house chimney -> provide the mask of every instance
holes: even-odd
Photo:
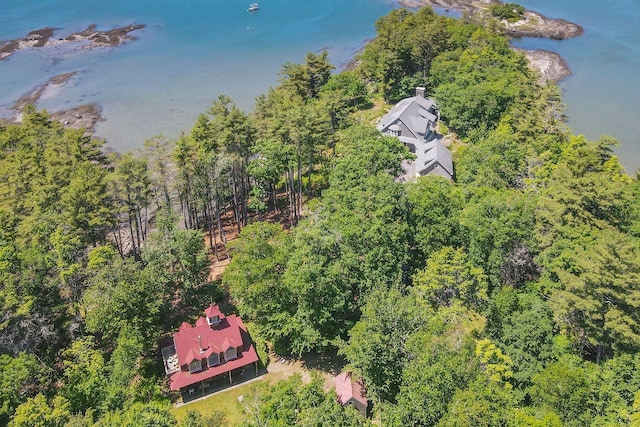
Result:
[[[426,96],[426,91],[425,87],[416,87],[416,96],[419,97],[425,98]]]
[[[202,336],[200,335],[198,335],[198,340],[200,352],[201,353],[205,352],[204,351],[203,347],[202,346]]]

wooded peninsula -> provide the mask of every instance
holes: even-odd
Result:
[[[436,15],[431,8],[393,10],[376,22],[377,35],[357,57],[352,69],[335,74],[326,52],[307,54],[303,62],[283,64],[279,85],[257,98],[253,112],[242,112],[229,97],[221,94],[180,138],[152,137],[137,151],[107,154],[104,141],[54,120],[47,112],[25,106],[21,123],[0,125],[0,425],[21,426],[499,426],[640,426],[640,183],[624,171],[612,150],[618,143],[608,136],[591,142],[567,129],[559,88],[532,68],[523,54],[512,49],[502,19],[517,19],[520,8],[493,8],[485,23]],[[433,154],[413,145],[404,126],[426,126],[430,147],[453,161],[416,165]],[[275,377],[267,368],[282,361],[307,361],[308,376]],[[325,379],[343,372],[364,394],[349,401]],[[399,119],[413,101],[424,107],[410,121],[381,132],[380,123],[390,116]],[[195,398],[232,385],[241,385],[199,401]],[[412,163],[418,172],[406,175]]]

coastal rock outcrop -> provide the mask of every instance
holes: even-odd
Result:
[[[575,37],[582,35],[584,31],[581,26],[562,19],[553,19],[547,18],[537,12],[529,11],[525,11],[523,19],[515,22],[509,22],[505,20],[500,21],[504,27],[507,34],[513,37],[526,37],[547,38],[559,40]]]
[[[67,41],[82,41],[87,40],[91,42],[90,47],[109,46],[117,46],[131,40],[136,40],[130,33],[145,27],[141,24],[115,28],[107,31],[100,31],[96,30],[96,25],[92,24],[82,31],[67,36],[64,40]]]
[[[6,59],[19,50],[33,48],[44,48],[69,44],[77,44],[82,49],[89,49],[101,47],[114,47],[137,38],[130,33],[145,27],[141,24],[119,27],[104,31],[98,30],[96,25],[92,24],[82,31],[76,32],[65,37],[53,38],[57,28],[48,27],[29,32],[23,39],[15,40],[0,41],[0,60]],[[53,77],[26,93],[13,103],[10,109],[13,113],[13,117],[2,118],[5,122],[19,122],[22,118],[22,112],[27,105],[35,105],[37,101],[47,93],[53,96],[78,73],[68,72]],[[100,106],[94,103],[80,105],[64,110],[52,112],[50,117],[68,127],[85,129],[90,133],[94,132],[96,124],[103,119]]]
[[[499,23],[507,35],[518,38],[523,37],[549,38],[559,40],[580,36],[584,32],[581,26],[562,19],[554,19],[548,18],[534,11],[524,10],[519,20],[496,19],[491,12],[491,6],[505,4],[497,0],[398,0],[403,7],[416,8],[424,6],[437,7],[462,12],[467,19],[484,24],[491,21]],[[559,54],[544,50],[527,50],[513,48],[523,53],[530,63],[531,67],[539,71],[542,81],[550,80],[556,82],[571,74],[568,64]]]
[[[516,48],[512,48],[524,54],[532,68],[538,71],[540,75],[540,79],[544,82],[548,80],[555,82],[557,82],[571,74],[570,68],[562,56],[554,52],[543,50],[528,50]]]
[[[23,39],[0,41],[0,60],[6,59],[16,52],[22,49],[33,48],[44,48],[64,44],[85,42],[82,47],[88,49],[99,47],[110,47],[117,46],[129,41],[137,39],[131,33],[146,27],[141,24],[124,26],[104,31],[96,30],[97,26],[94,23],[82,31],[71,34],[65,37],[56,38],[52,37],[57,29],[48,27],[29,32]]]
[[[503,26],[507,34],[513,37],[533,37],[557,39],[565,39],[578,36],[584,33],[581,26],[562,19],[556,19],[548,18],[536,12],[526,10],[521,20],[510,22],[506,20],[499,21]],[[490,12],[489,10],[491,5],[502,4],[502,2],[495,0],[399,0],[400,4],[406,7],[413,8],[424,6],[438,7],[463,12],[470,19],[479,22],[484,22]]]
[[[51,119],[61,122],[65,127],[78,128],[84,129],[91,134],[95,129],[96,124],[103,119],[100,106],[94,103],[89,103],[76,106],[69,109],[58,111],[51,113]],[[76,72],[70,72],[55,76],[22,96],[10,107],[14,113],[13,117],[3,119],[7,122],[20,122],[22,119],[22,112],[27,105],[34,105],[43,96],[48,93],[53,94],[58,91],[76,75]]]

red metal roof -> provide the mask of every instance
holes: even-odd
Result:
[[[246,366],[258,361],[259,360],[256,352],[251,344],[250,349],[238,354],[238,358],[196,373],[190,373],[187,371],[180,371],[176,372],[169,377],[170,389],[176,391],[180,389],[217,376],[228,372],[232,370]]]
[[[347,404],[352,399],[353,399],[363,404],[366,409],[367,405],[367,400],[362,385],[357,381],[352,380],[350,372],[344,372],[334,378],[338,400],[341,405]]]
[[[221,348],[223,352],[226,352],[229,348],[233,347],[237,347],[237,345],[234,345],[234,343],[226,337],[222,344],[222,346]]]
[[[211,318],[216,317],[214,316],[219,316],[220,319],[223,319],[225,317],[217,305],[211,304],[205,311],[205,313],[206,317]]]
[[[212,313],[219,315],[222,321],[215,325],[208,325],[207,320],[201,316],[196,322],[196,326],[185,328],[183,324],[173,338],[178,360],[180,366],[187,365],[196,359],[205,359],[215,352],[220,353],[231,347],[237,348],[237,359],[232,360],[213,367],[209,367],[197,373],[191,373],[181,370],[170,375],[169,380],[171,390],[178,390],[182,388],[258,361],[258,357],[251,343],[249,335],[241,319],[234,315],[224,317],[217,306],[211,306],[206,311],[207,316]]]
[[[191,348],[187,354],[185,361],[186,364],[189,364],[198,358],[192,349]]]

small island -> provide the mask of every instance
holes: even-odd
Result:
[[[142,29],[146,26],[142,24],[133,24],[104,31],[96,29],[98,25],[92,24],[85,29],[79,32],[73,33],[67,36],[54,39],[54,35],[56,28],[48,27],[31,31],[22,39],[0,41],[0,60],[5,60],[19,50],[33,48],[43,48],[65,44],[86,42],[81,45],[87,49],[91,49],[97,47],[115,47],[137,38],[130,33]]]
[[[504,3],[498,0],[399,0],[399,4],[407,8],[434,7],[462,12],[467,19],[485,26],[492,22],[500,25],[505,35],[516,38],[528,37],[535,38],[547,38],[557,40],[562,40],[582,35],[584,31],[580,25],[561,19],[548,18],[537,12],[528,10],[521,6],[514,3]],[[539,72],[541,80],[557,82],[571,74],[570,68],[564,59],[559,54],[546,50],[531,50],[512,48],[525,55],[531,66]]]
[[[523,9],[517,19],[501,19],[500,21],[503,25],[507,34],[513,37],[531,37],[548,38],[560,40],[582,35],[584,31],[581,26],[562,19],[556,19],[548,18],[536,12]],[[472,21],[483,22],[496,7],[504,7],[512,3],[505,4],[497,0],[400,0],[399,2],[402,6],[412,8],[428,6],[456,10],[465,13]]]

